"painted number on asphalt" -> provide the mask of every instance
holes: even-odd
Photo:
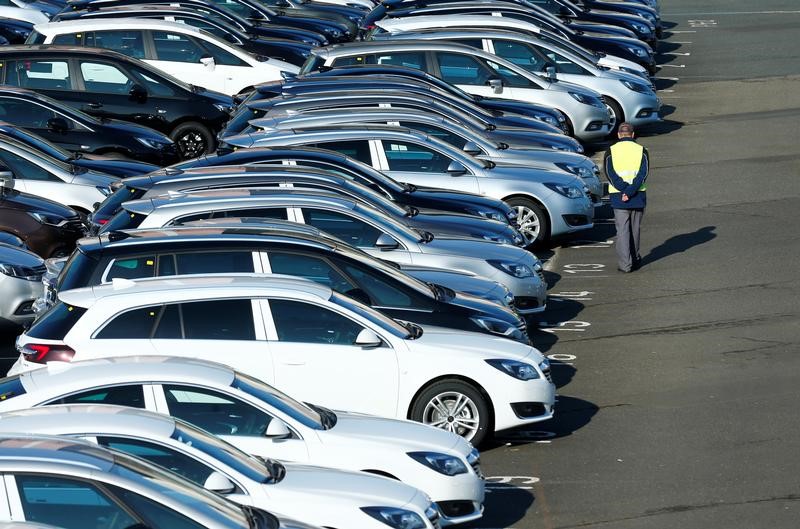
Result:
[[[532,485],[540,482],[540,478],[529,476],[490,476],[486,478],[486,487],[487,491],[495,491],[519,489],[533,489]]]
[[[567,364],[568,365],[572,365],[577,358],[575,355],[563,353],[554,353],[546,356],[551,361],[557,362],[551,365],[551,367]]]
[[[571,320],[570,321],[558,322],[540,322],[539,327],[542,331],[549,332],[565,331],[578,332],[583,332],[592,325],[591,323],[583,321]]]
[[[606,266],[602,264],[568,264],[563,267],[565,273],[575,274],[582,273],[603,272]]]
[[[547,294],[551,301],[577,300],[592,300],[591,296],[595,293],[591,291],[565,291],[563,292],[551,293]]]
[[[700,27],[701,28],[714,27],[718,24],[715,20],[711,19],[699,19],[695,20],[688,20],[690,27],[696,28]]]

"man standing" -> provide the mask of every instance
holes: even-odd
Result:
[[[624,122],[619,125],[618,132],[619,141],[610,147],[604,157],[604,167],[609,183],[610,204],[613,209],[617,235],[615,247],[618,259],[618,270],[625,273],[638,269],[641,260],[640,249],[640,226],[646,204],[646,188],[645,181],[648,175],[649,165],[648,151],[634,141],[634,129],[630,123]]]

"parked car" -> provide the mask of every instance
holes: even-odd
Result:
[[[258,217],[307,223],[353,246],[360,248],[374,257],[398,263],[467,271],[501,283],[509,288],[515,296],[515,305],[521,313],[542,312],[545,283],[540,271],[541,263],[533,254],[519,247],[474,238],[452,237],[435,237],[429,232],[413,229],[379,212],[371,207],[317,194],[294,192],[279,196],[232,196],[228,193],[206,193],[187,193],[172,197],[164,196],[152,199],[124,202],[122,210],[105,225],[101,233],[140,228],[162,228],[210,218],[232,217]]]
[[[122,527],[139,526],[157,528],[177,525],[193,529],[313,529],[306,524],[281,520],[257,508],[240,506],[139,458],[100,447],[87,441],[62,437],[41,435],[8,434],[0,437],[0,472],[14,483],[15,487],[4,487],[3,497],[7,503],[19,506],[13,521],[31,521],[65,529],[84,529],[88,526],[105,528],[112,519]],[[0,517],[10,522],[10,509],[0,510]]]
[[[42,277],[45,271],[44,259],[24,248],[0,242],[0,321],[21,325],[32,322],[34,316],[33,303],[43,292]]]
[[[70,152],[26,129],[19,128],[9,123],[0,121],[0,139],[13,139],[29,148],[70,167],[69,171],[76,174],[85,171],[94,171],[117,177],[124,177],[141,175],[157,170],[159,166],[133,160],[115,158],[102,155],[96,155]]]
[[[32,24],[47,22],[49,19],[48,15],[37,9],[22,2],[18,4],[10,0],[5,2],[0,8],[0,16],[4,19],[23,21]]]
[[[295,395],[303,401],[320,402],[329,407],[404,419],[409,418],[460,434],[477,445],[491,433],[552,418],[555,388],[548,378],[549,362],[533,347],[502,338],[398,322],[324,286],[304,279],[275,276],[266,281],[263,275],[214,275],[177,278],[128,281],[125,288],[109,285],[59,292],[61,302],[40,317],[16,342],[21,355],[8,374],[40,368],[45,358],[69,361],[139,354],[156,354],[220,360],[219,350],[237,351],[224,356],[224,363]]]
[[[599,0],[577,0],[573,3],[589,11],[598,10],[625,13],[643,17],[655,27],[656,37],[661,38],[663,34],[663,27],[660,15],[660,10],[654,6],[648,5],[644,2],[626,2]]]
[[[340,411],[335,412],[321,406],[303,404],[263,382],[221,364],[173,357],[124,357],[73,362],[68,369],[42,368],[0,381],[0,387],[17,386],[17,390],[0,404],[1,412],[41,406],[72,403],[114,404],[166,414],[204,429],[256,457],[271,458],[346,470],[369,472],[394,478],[421,489],[431,496],[442,514],[442,526],[480,518],[483,499],[483,486],[479,452],[463,439],[448,432],[415,423]],[[217,413],[218,407],[228,410],[242,425],[233,432],[224,414]],[[145,393],[159,395],[154,399],[144,399]]]
[[[38,62],[30,59],[33,49],[21,47],[0,47],[0,54],[5,86],[0,86],[0,120],[31,131],[69,151],[129,158],[164,166],[178,160],[176,146],[170,138],[159,132],[141,125],[103,118],[98,119],[55,99],[28,89],[9,85],[24,84],[30,88],[40,80],[47,82],[46,76],[52,76],[52,65],[47,61]],[[44,74],[45,78],[33,77],[38,64],[49,73]],[[25,48],[24,57],[14,59],[5,53],[15,53]],[[18,71],[24,75],[14,79],[11,74]],[[19,83],[18,79],[36,79],[36,81]],[[31,65],[33,71],[25,70],[25,64]]]
[[[19,239],[32,251],[43,258],[68,255],[74,248],[75,242],[85,234],[85,224],[78,212],[51,200],[15,190],[13,180],[0,175],[0,233],[8,234]]]
[[[50,197],[69,207],[85,214],[89,212],[95,204],[100,202],[111,193],[111,186],[119,179],[99,172],[77,169],[73,166],[62,163],[13,139],[0,135],[0,173],[14,178],[14,189],[43,197]]]
[[[143,62],[112,51],[94,48],[67,46],[26,46],[0,49],[0,57],[5,63],[5,83],[35,90],[74,108],[73,114],[85,112],[96,117],[103,126],[119,123],[108,119],[129,121],[148,128],[149,134],[136,141],[139,150],[150,145],[165,145],[168,153],[154,161],[160,165],[171,163],[178,157],[185,159],[214,150],[214,136],[228,118],[234,103],[229,96],[192,86],[162,73]],[[75,129],[70,129],[68,135],[61,132],[60,143],[75,134]],[[39,133],[44,135],[43,129],[48,130],[46,124],[37,128]],[[47,138],[55,142],[56,132],[51,132]],[[154,130],[159,131],[157,140],[153,139]],[[33,70],[26,70],[25,65],[32,65]],[[97,125],[87,124],[91,129]]]
[[[505,222],[516,227],[516,211],[500,200],[483,195],[415,185],[396,181],[367,164],[334,151],[309,147],[255,147],[222,154],[208,155],[174,165],[164,170],[167,175],[194,168],[216,166],[262,164],[277,164],[300,165],[330,170],[349,177],[362,184],[390,197],[398,203],[419,208],[429,208],[470,214]],[[102,223],[104,217],[102,211],[110,209],[106,204],[116,200],[109,196],[90,218],[91,222]]]
[[[314,128],[246,134],[225,138],[229,145],[241,147],[306,145],[334,150],[366,163],[398,180],[481,194],[501,199],[517,210],[517,223],[522,234],[530,244],[568,233],[589,229],[593,226],[593,205],[582,180],[571,174],[478,159],[430,135],[401,127],[373,125],[356,125],[331,128]]]
[[[433,41],[410,41],[371,41],[315,49],[303,68],[302,73],[313,71],[323,66],[354,63],[400,64],[418,68],[472,93],[480,95],[499,95],[506,98],[531,101],[550,105],[558,109],[566,115],[571,134],[584,141],[598,140],[608,135],[611,126],[609,112],[597,92],[569,83],[553,83],[496,56],[463,45]]]
[[[23,44],[29,35],[33,30],[34,23],[26,21],[7,18],[0,18],[0,39],[4,40],[3,44]],[[5,7],[0,7],[0,16],[2,16],[2,11]],[[46,17],[42,22],[47,21]]]
[[[86,440],[147,461],[188,481],[237,503],[302,518],[318,525],[330,524],[358,529],[383,529],[382,513],[399,511],[432,529],[439,519],[438,512],[423,492],[399,481],[373,475],[291,463],[283,463],[270,459],[256,459],[217,437],[186,422],[161,414],[119,406],[92,404],[50,406],[7,412],[0,415],[0,435],[18,432],[33,434],[56,435]],[[164,395],[177,404],[193,405],[194,401],[178,390]],[[264,436],[275,435],[276,425],[262,424],[251,426],[251,432],[264,425]],[[276,435],[287,435],[285,426]],[[314,510],[307,509],[312,501]]]
[[[55,302],[58,290],[67,290],[112,282],[115,278],[134,279],[159,276],[217,273],[254,273],[269,272],[304,277],[328,286],[337,292],[356,298],[391,317],[423,324],[487,333],[529,343],[525,321],[516,313],[495,303],[457,292],[445,285],[427,284],[405,274],[402,270],[322,234],[308,233],[292,227],[250,224],[205,224],[159,230],[135,230],[82,240],[71,257],[56,286],[46,297]]]
[[[94,19],[54,22],[35,26],[38,39],[33,35],[28,39],[32,42],[41,40],[43,44],[63,44],[111,49],[133,58],[140,59],[165,73],[179,78],[189,83],[230,95],[250,90],[255,84],[281,78],[282,72],[297,73],[298,66],[266,57],[251,55],[223,40],[200,29],[176,22],[129,18],[125,19]],[[95,83],[106,82],[105,73],[98,71]]]

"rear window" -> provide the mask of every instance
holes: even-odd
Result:
[[[147,192],[143,189],[133,188],[127,186],[123,186],[110,195],[100,204],[92,215],[90,220],[96,224],[105,225],[113,216],[119,212],[121,207],[124,202],[141,198]]]
[[[20,376],[13,376],[0,379],[0,402],[5,401],[9,399],[26,393],[26,392],[20,380]]]
[[[35,321],[26,334],[33,338],[53,340],[62,340],[80,318],[85,313],[87,309],[58,302]]]
[[[134,229],[138,227],[147,216],[130,212],[123,209],[116,214],[101,228],[100,233],[108,233],[113,231],[130,229]]]
[[[318,55],[312,54],[306,61],[301,68],[298,75],[303,75],[317,70],[324,65],[325,59]]]
[[[74,251],[66,263],[59,277],[56,289],[61,291],[88,286],[95,271],[97,262],[82,252],[79,247],[78,251]]]
[[[40,44],[44,44],[45,40],[46,40],[46,36],[34,30],[29,35],[25,43],[33,45]]]

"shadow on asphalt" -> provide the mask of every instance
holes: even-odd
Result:
[[[655,50],[657,55],[668,54],[676,51],[682,47],[682,44],[662,40],[658,42],[657,49]],[[660,60],[656,62],[661,62]]]
[[[659,245],[655,247],[646,255],[642,257],[642,266],[652,263],[678,253],[682,253],[696,246],[704,244],[712,240],[718,236],[714,232],[717,226],[706,226],[693,232],[677,235],[668,239]]]
[[[552,440],[568,436],[589,424],[599,410],[598,406],[583,399],[563,395],[559,395],[555,407],[555,417],[548,421],[516,429],[498,433],[496,437],[484,443],[480,449],[484,452],[506,445],[514,446]]]
[[[485,501],[484,517],[479,520],[460,526],[465,529],[473,529],[487,527],[511,527],[516,523],[523,519],[527,511],[533,506],[535,498],[531,490],[521,488],[512,483],[499,483],[494,480],[488,480]]]

